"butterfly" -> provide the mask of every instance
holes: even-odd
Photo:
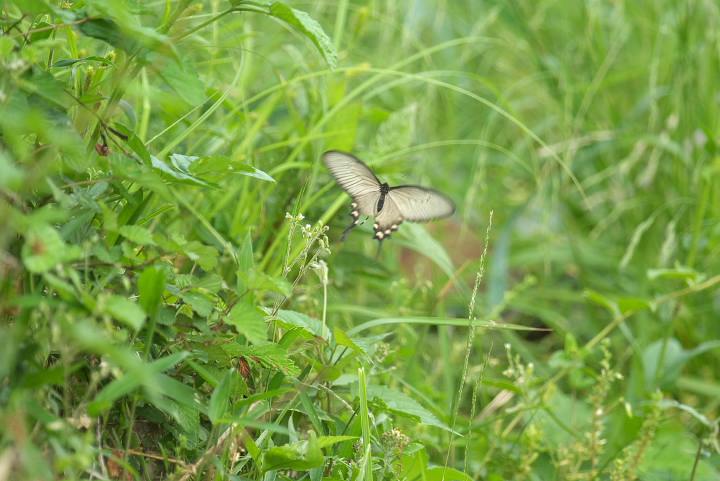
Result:
[[[399,227],[402,221],[423,222],[450,217],[455,211],[455,205],[447,196],[435,190],[419,186],[407,185],[392,187],[378,179],[370,168],[359,159],[348,153],[333,150],[323,153],[323,162],[342,189],[352,197],[351,209],[352,223],[341,235],[341,243],[350,231],[359,224],[361,214],[374,217],[374,238],[380,241],[380,248],[383,240],[390,237]]]

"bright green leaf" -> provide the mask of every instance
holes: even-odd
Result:
[[[106,312],[114,318],[124,323],[136,331],[140,330],[143,326],[147,317],[141,306],[135,302],[133,302],[124,297],[118,295],[114,295],[104,301],[104,307]]]

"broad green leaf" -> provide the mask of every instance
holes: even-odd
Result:
[[[279,310],[274,317],[276,319],[285,327],[298,327],[306,329],[315,336],[319,336],[325,339],[330,339],[330,332],[328,327],[326,324],[324,333],[322,332],[322,321],[311,317],[305,314],[299,312],[286,310]],[[272,310],[268,308],[263,308],[269,315]]]
[[[111,164],[114,175],[124,180],[132,181],[157,193],[168,199],[173,199],[163,179],[156,170],[146,165],[140,165],[136,160],[117,153],[110,153],[107,158]]]
[[[276,182],[273,178],[263,171],[244,163],[232,160],[227,157],[219,155],[208,157],[203,157],[192,163],[189,168],[190,172],[196,175],[209,174],[216,174],[223,175],[232,174],[245,175],[272,182]]]
[[[272,277],[262,272],[253,269],[249,269],[245,271],[238,271],[237,274],[247,288],[258,291],[263,291],[270,290],[288,297],[292,294],[292,285],[285,277]]]
[[[424,424],[438,427],[448,431],[452,431],[449,426],[442,422],[432,413],[406,394],[387,387],[370,385],[368,388],[368,398],[377,404],[390,411],[403,416],[420,421]]]
[[[253,344],[261,344],[267,341],[267,325],[264,317],[254,306],[241,301],[231,309],[230,315],[226,319],[227,323],[235,327],[239,334],[244,336]]]
[[[176,93],[179,98],[186,102],[189,106],[194,107],[204,103],[207,99],[205,92],[205,85],[199,76],[197,71],[192,63],[190,56],[182,56],[182,65],[175,60],[157,54],[153,54],[148,57],[148,61],[152,66],[157,75]]]
[[[625,313],[630,311],[634,311],[649,310],[653,312],[655,311],[656,307],[655,303],[643,299],[637,298],[621,298],[617,300],[617,305],[621,313]]]
[[[323,466],[324,461],[324,457],[317,439],[315,433],[311,430],[310,439],[282,446],[268,449],[263,457],[263,463],[262,467],[264,472],[285,469],[304,471],[317,467]]]
[[[296,27],[308,37],[315,45],[322,55],[331,71],[335,69],[337,64],[337,53],[329,37],[327,36],[318,22],[310,17],[307,13],[290,7],[280,2],[274,2],[270,7],[270,15],[280,19]]]
[[[151,155],[151,165],[158,171],[168,175],[178,183],[191,184],[207,187],[219,188],[219,186],[215,184],[193,176],[175,169],[169,166],[155,157]]]
[[[118,295],[114,295],[104,300],[102,304],[105,311],[114,318],[124,323],[136,331],[140,330],[143,326],[147,317],[141,306],[135,302],[133,302],[126,298]]]
[[[93,19],[88,19],[77,26],[78,30],[84,35],[104,41],[113,46],[128,52],[136,48],[137,44],[123,33],[116,22],[107,18],[95,18]]]
[[[202,317],[209,317],[213,310],[214,305],[212,300],[206,295],[201,292],[190,290],[179,294],[179,296],[186,304],[190,305],[197,314]]]
[[[80,246],[74,245],[66,245],[63,241],[58,231],[54,228],[46,224],[39,222],[29,228],[25,236],[25,240],[22,246],[22,256],[24,265],[30,272],[39,273],[46,272],[58,264],[75,260],[82,257],[83,251]]]
[[[217,249],[211,246],[204,245],[197,241],[192,241],[182,245],[181,248],[183,253],[191,260],[195,262],[207,271],[214,269],[217,265],[218,252]]]

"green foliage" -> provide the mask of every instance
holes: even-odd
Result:
[[[0,479],[345,479],[377,480],[506,479],[717,479],[720,340],[718,289],[720,232],[717,92],[720,9],[708,3],[646,2],[340,2],[336,4],[166,1],[5,1],[0,17],[0,417]],[[320,155],[331,148],[355,152],[391,184],[416,183],[443,190],[459,204],[456,218],[426,226],[403,224],[377,260],[368,225],[355,229],[344,245],[335,243],[348,221],[349,203],[321,166]]]

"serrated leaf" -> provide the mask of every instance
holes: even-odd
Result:
[[[210,271],[217,266],[218,251],[213,247],[204,245],[197,241],[191,241],[180,246],[183,253],[191,260],[197,263],[206,271]]]
[[[143,227],[136,225],[125,225],[120,228],[119,231],[120,234],[129,240],[138,244],[145,245],[155,245],[152,233],[148,230]]]
[[[290,7],[280,2],[275,2],[270,7],[270,14],[296,27],[308,37],[316,46],[325,60],[331,72],[336,68],[337,62],[337,53],[329,37],[327,36],[318,22],[312,18],[307,13]]]
[[[233,307],[229,315],[226,319],[227,323],[234,326],[238,332],[244,336],[253,344],[260,344],[267,341],[267,326],[264,316],[252,305],[242,302]]]
[[[195,312],[202,317],[209,317],[213,309],[213,303],[205,294],[195,291],[188,291],[179,294],[180,298],[187,304],[190,305]]]
[[[118,295],[114,295],[104,301],[104,310],[114,318],[124,323],[136,331],[140,330],[143,326],[147,316],[143,309],[137,303]]]
[[[296,376],[300,374],[300,370],[289,357],[288,351],[281,346],[272,343],[259,346],[243,346],[234,342],[233,344],[223,344],[222,347],[230,356],[245,356],[248,361],[259,364],[265,368],[270,368],[278,371],[288,376]]]
[[[342,330],[336,327],[334,330],[335,340],[337,344],[348,347],[355,351],[363,354],[367,356],[368,354],[367,350],[361,347],[355,343],[353,339],[349,336]]]

